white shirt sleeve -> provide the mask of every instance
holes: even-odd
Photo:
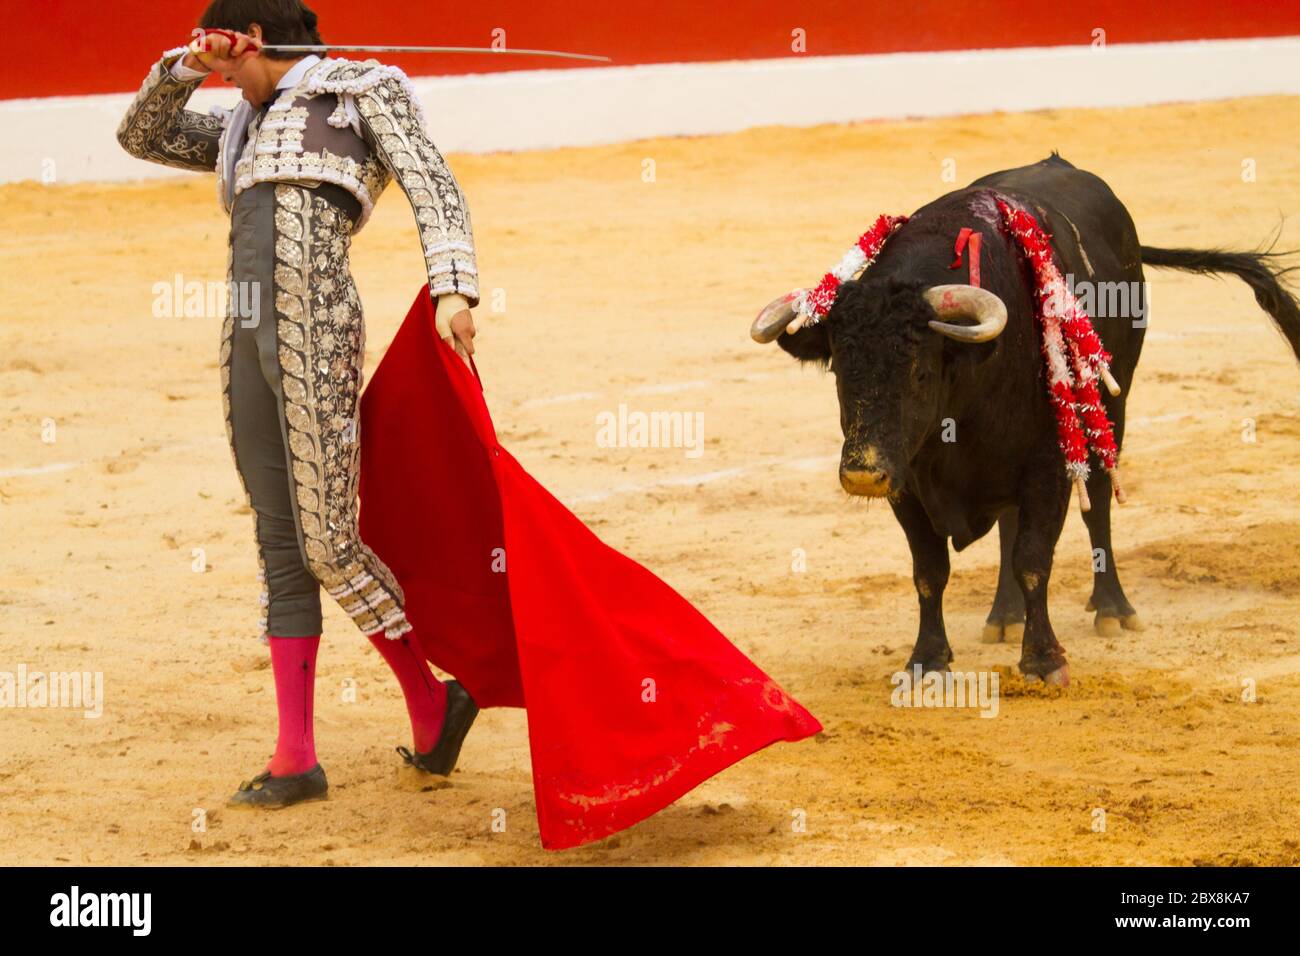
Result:
[[[199,79],[208,75],[210,71],[204,70],[195,70],[184,65],[185,56],[180,56],[172,66],[170,71],[173,78],[183,81],[187,81]]]

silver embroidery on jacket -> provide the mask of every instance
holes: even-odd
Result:
[[[170,67],[185,52],[183,48],[168,52],[150,71],[117,130],[117,140],[129,154],[137,158],[187,170],[212,171],[216,166],[220,141],[224,126],[221,117],[188,110],[183,108],[202,79],[182,81],[171,76]]]

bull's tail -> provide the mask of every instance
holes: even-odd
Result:
[[[1286,277],[1298,267],[1280,268],[1273,264],[1285,254],[1265,250],[1254,252],[1230,252],[1219,250],[1167,249],[1141,246],[1141,257],[1144,265],[1181,269],[1205,275],[1228,273],[1237,276],[1250,286],[1259,305],[1271,316],[1300,360],[1300,309],[1295,298],[1286,285]]]

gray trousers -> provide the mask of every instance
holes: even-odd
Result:
[[[220,367],[224,410],[233,458],[255,520],[263,605],[262,633],[280,637],[309,637],[322,633],[321,586],[325,587],[367,635],[382,630],[391,638],[408,632],[401,589],[387,567],[361,542],[357,528],[357,489],[360,456],[359,401],[363,382],[364,320],[348,264],[348,246],[356,217],[355,200],[339,190],[267,182],[240,192],[232,211],[229,272],[232,306],[256,302],[256,309],[232,309],[223,326]],[[257,320],[235,312],[254,312]]]

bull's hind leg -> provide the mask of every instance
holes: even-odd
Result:
[[[1048,613],[1048,588],[1055,549],[1069,505],[1069,486],[1059,468],[1059,463],[1053,463],[1052,470],[1055,480],[1038,481],[1023,495],[1020,505],[1018,531],[1013,548],[1012,567],[1025,601],[1026,621],[1019,667],[1027,679],[1034,678],[1065,686],[1069,681],[1065,649],[1057,642]]]
[[[999,576],[994,600],[981,635],[981,642],[990,643],[1020,641],[1023,637],[1025,617],[1024,597],[1012,569],[1012,554],[1018,527],[1017,511],[1013,506],[1000,514],[998,523],[1001,553]]]
[[[1109,637],[1118,634],[1121,629],[1141,630],[1142,626],[1136,612],[1126,597],[1120,582],[1112,543],[1110,514],[1113,491],[1109,476],[1103,469],[1095,468],[1088,481],[1088,492],[1092,508],[1083,515],[1091,541],[1094,588],[1086,609],[1095,612],[1094,626],[1098,634]]]
[[[1142,626],[1136,612],[1126,597],[1120,582],[1111,536],[1111,511],[1113,491],[1109,475],[1099,467],[1094,467],[1087,484],[1091,508],[1084,516],[1091,541],[1094,588],[1086,609],[1095,612],[1094,627],[1103,636],[1115,636],[1122,629],[1141,630]],[[1122,448],[1126,419],[1125,399],[1131,375],[1125,377],[1125,391],[1118,397],[1103,394],[1103,402],[1112,421],[1117,446]]]
[[[947,637],[943,618],[942,599],[949,578],[950,566],[947,539],[937,534],[919,501],[905,492],[898,500],[891,503],[896,517],[905,532],[913,559],[913,577],[920,607],[920,620],[917,640],[907,664],[908,671],[919,664],[924,671],[946,671],[953,656]]]

